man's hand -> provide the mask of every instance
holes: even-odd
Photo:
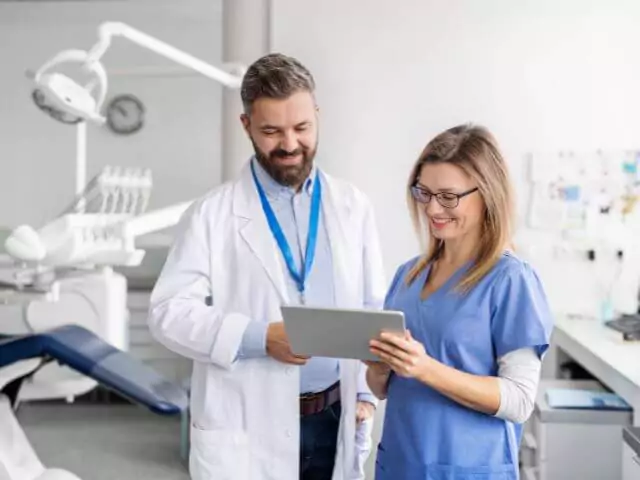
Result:
[[[278,322],[274,323],[270,323],[267,329],[266,344],[266,351],[269,356],[281,362],[297,365],[303,365],[307,362],[308,357],[294,355],[291,350],[287,336],[285,331],[283,322]]]
[[[358,424],[373,417],[375,410],[375,406],[369,402],[363,401],[358,401],[357,403],[356,416],[356,420],[357,424]]]
[[[382,361],[375,361],[365,360],[364,362],[368,367],[366,373],[366,382],[374,396],[381,400],[386,398],[387,392],[387,387],[391,372],[391,367]]]
[[[364,360],[363,362],[368,366],[375,375],[381,377],[389,375],[391,371],[391,367],[387,364],[381,361],[376,361]]]

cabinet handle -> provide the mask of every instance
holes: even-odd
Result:
[[[640,465],[640,455],[638,455],[633,457],[633,461],[637,464]]]

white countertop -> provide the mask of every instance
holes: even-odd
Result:
[[[605,363],[619,372],[631,382],[640,387],[640,341],[624,341],[621,334],[604,325],[600,321],[588,319],[570,319],[561,317],[556,320],[556,328],[579,343],[583,345],[596,355]]]
[[[553,342],[603,383],[623,398],[634,407],[635,424],[640,423],[640,341],[623,341],[622,334],[607,327],[597,320],[589,319],[575,319],[564,317],[557,317],[553,338]]]

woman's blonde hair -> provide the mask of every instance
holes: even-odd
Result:
[[[479,247],[472,266],[461,279],[457,287],[462,291],[466,291],[473,287],[482,277],[488,273],[511,243],[514,209],[513,191],[507,166],[493,135],[485,127],[470,125],[460,125],[444,131],[428,143],[415,164],[410,174],[408,188],[408,203],[413,223],[423,248],[427,239],[426,251],[409,273],[407,281],[411,282],[431,263],[439,258],[443,252],[444,242],[434,237],[429,231],[422,208],[412,195],[411,188],[418,180],[424,165],[442,163],[448,163],[458,166],[475,181],[484,203],[484,215]]]

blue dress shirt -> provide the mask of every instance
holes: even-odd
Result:
[[[299,272],[304,256],[307,240],[312,192],[317,170],[315,165],[299,192],[290,187],[279,185],[253,158],[257,178],[267,197],[291,249],[296,266]],[[333,274],[333,262],[328,235],[321,211],[314,263],[308,275],[305,297],[305,304],[311,306],[335,306]],[[339,380],[339,363],[337,359],[313,357],[300,369],[300,393],[313,393],[325,390]],[[239,354],[242,359],[266,355],[266,331],[268,324],[254,320],[248,326],[244,334]],[[295,281],[291,278],[281,254],[280,256],[291,305],[300,305],[300,297]],[[373,396],[368,392],[359,392],[359,399],[374,402]]]

